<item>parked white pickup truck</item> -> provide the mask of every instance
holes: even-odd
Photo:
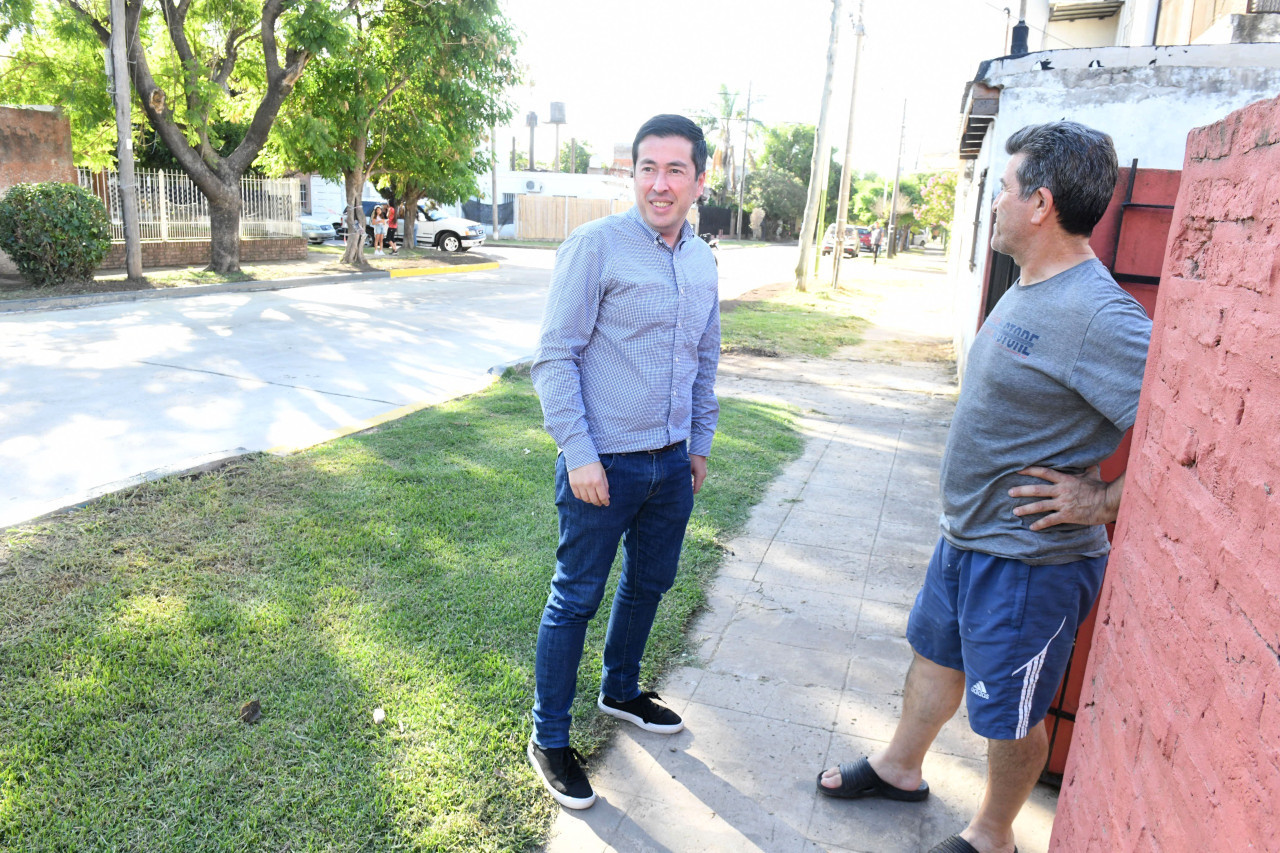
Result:
[[[481,246],[485,238],[484,225],[468,219],[457,217],[444,217],[434,211],[426,211],[420,205],[416,227],[416,241],[418,246],[432,246],[450,253],[462,251]]]

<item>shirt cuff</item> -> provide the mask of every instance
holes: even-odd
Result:
[[[713,434],[691,436],[689,440],[688,449],[689,455],[696,455],[705,457],[709,456],[713,440]]]
[[[566,470],[572,470],[599,461],[599,456],[593,442],[588,439],[581,439],[565,445],[561,450],[565,458]]]

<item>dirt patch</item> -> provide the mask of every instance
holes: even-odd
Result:
[[[794,282],[787,281],[763,286],[739,295],[736,299],[722,301],[720,310],[721,314],[730,313],[742,304],[765,301],[779,297],[794,291]]]

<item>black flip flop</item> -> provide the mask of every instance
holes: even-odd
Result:
[[[928,853],[979,853],[979,851],[963,838],[957,834],[947,838],[932,848]],[[1018,853],[1016,846],[1013,853]]]
[[[827,797],[850,799],[879,797],[892,800],[908,802],[917,802],[926,799],[929,794],[928,784],[922,780],[918,789],[914,790],[901,789],[884,782],[876,773],[869,763],[865,757],[856,762],[843,763],[839,765],[841,783],[839,787],[830,788],[822,784],[822,774],[817,775],[817,791]]]

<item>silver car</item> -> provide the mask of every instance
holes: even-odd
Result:
[[[328,240],[335,240],[338,236],[328,217],[303,213],[299,218],[302,234],[309,242],[319,244],[323,243]]]

